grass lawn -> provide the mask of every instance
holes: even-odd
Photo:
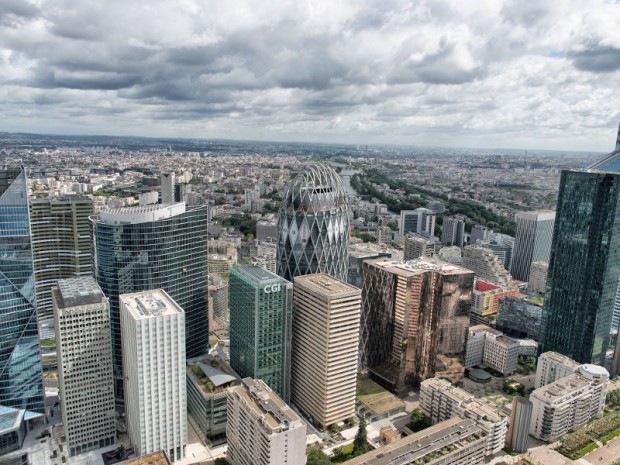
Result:
[[[362,375],[358,375],[357,382],[357,397],[362,398],[378,394],[387,391],[376,383],[368,378]]]
[[[607,444],[610,441],[616,437],[620,435],[620,428],[617,429],[607,434],[600,438],[600,440],[603,444]]]

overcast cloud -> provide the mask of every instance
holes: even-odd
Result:
[[[81,134],[106,134],[369,143],[396,143],[453,146],[536,148],[611,151],[620,115],[620,3],[616,1],[433,0],[425,1],[383,0],[278,0],[159,0],[143,1],[120,0],[0,0],[0,130]]]

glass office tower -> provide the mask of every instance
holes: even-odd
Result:
[[[247,265],[232,267],[230,273],[230,365],[243,378],[250,377],[262,380],[286,402],[290,399],[291,345],[292,321],[292,300],[293,284],[278,276],[257,266]]]
[[[116,209],[102,212],[92,219],[94,232],[96,255],[96,278],[105,295],[109,298],[110,304],[116,397],[118,402],[122,404],[122,357],[119,309],[119,294],[133,293],[160,288],[164,289],[185,311],[186,337],[186,358],[193,358],[207,353],[209,345],[207,286],[207,206],[186,211],[184,202],[170,205],[153,205]]]
[[[342,281],[347,282],[349,245],[349,211],[347,197],[339,176],[333,169],[325,165],[317,165],[309,168],[294,178],[286,194],[279,212],[278,227],[277,266],[277,274],[290,282],[296,276],[323,272]]]
[[[17,408],[39,413],[44,413],[44,398],[41,359],[38,335],[32,254],[30,235],[27,180],[24,168],[12,168],[0,171],[0,405]]]

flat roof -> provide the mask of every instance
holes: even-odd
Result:
[[[160,204],[125,207],[101,211],[95,221],[107,224],[119,225],[128,224],[136,224],[156,221],[173,217],[186,212],[186,206],[184,202],[170,204]]]
[[[282,280],[283,278],[274,273],[268,271],[260,267],[253,265],[238,265],[234,267],[237,271],[250,279],[258,283],[266,281],[271,281],[275,279],[279,279]]]
[[[552,351],[547,351],[549,352],[542,353],[539,358],[544,356],[547,359],[572,367],[576,368],[582,365],[569,357],[559,353]]]
[[[382,268],[394,274],[406,277],[414,276],[429,271],[436,271],[445,275],[466,274],[474,275],[474,272],[461,266],[434,258],[422,257],[424,258],[406,261],[401,261],[390,259],[383,259],[369,260],[367,263],[371,266]]]
[[[83,305],[101,303],[107,300],[99,286],[93,277],[88,276],[66,279],[62,279],[57,282],[58,292],[62,301],[57,302],[61,308],[73,307]]]
[[[121,294],[118,299],[123,302],[134,318],[138,320],[143,319],[176,314],[185,312],[163,289],[156,289],[154,290],[144,291],[136,293],[126,294]]]
[[[550,399],[551,401],[559,399],[568,395],[589,385],[590,385],[591,381],[580,374],[575,373],[537,389],[532,392],[532,396]]]
[[[117,465],[170,465],[172,464],[167,455],[162,451],[153,453],[137,458],[127,460],[120,463]]]
[[[321,294],[329,296],[336,296],[342,294],[357,293],[361,293],[360,289],[337,279],[325,273],[316,273],[318,274],[313,274],[297,276],[293,279],[296,285],[298,283]]]

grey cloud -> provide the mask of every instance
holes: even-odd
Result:
[[[620,49],[607,46],[598,45],[579,51],[569,52],[568,56],[577,68],[584,71],[588,71],[597,73],[601,72],[605,73],[620,70]]]

